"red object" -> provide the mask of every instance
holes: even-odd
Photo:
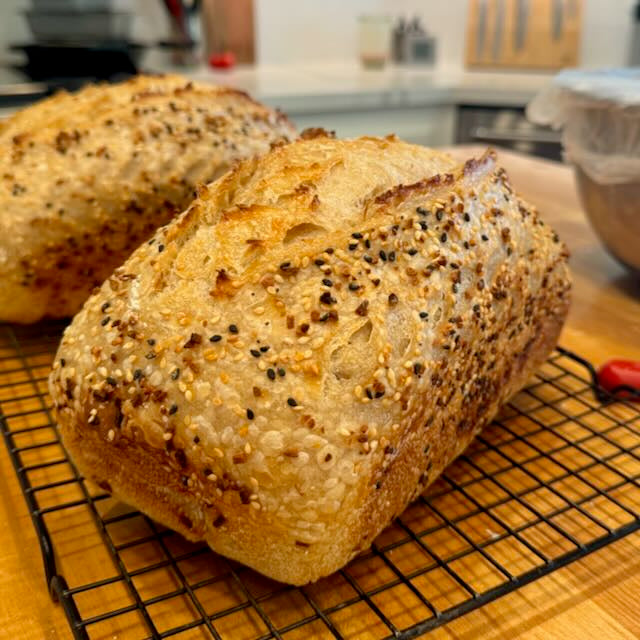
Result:
[[[598,381],[601,387],[612,393],[616,388],[623,386],[631,387],[640,393],[640,362],[636,361],[616,359],[607,362],[601,366],[598,372]],[[621,390],[615,394],[619,397],[640,401],[640,396],[632,394],[627,391]]]
[[[228,51],[221,53],[212,53],[209,58],[209,66],[216,68],[232,68],[236,63],[235,56],[233,52]]]

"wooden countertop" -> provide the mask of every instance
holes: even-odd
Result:
[[[557,638],[581,640],[587,638],[630,640],[640,637],[640,617],[637,613],[637,603],[640,596],[640,534],[634,534],[455,621],[433,632],[429,637],[438,639]],[[578,352],[597,364],[612,356],[640,358],[640,285],[605,253],[587,224],[577,199],[571,170],[567,167],[502,151],[499,157],[508,171],[517,190],[538,206],[546,220],[551,223],[570,247],[574,283],[573,306],[560,343]],[[39,547],[27,509],[4,445],[0,445],[0,547],[0,618],[3,622],[2,637],[32,640],[71,638],[62,607],[51,603],[44,581]],[[454,155],[467,158],[479,148],[452,148]],[[103,636],[127,640],[126,633]]]

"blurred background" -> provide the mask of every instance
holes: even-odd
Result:
[[[262,101],[284,109],[300,127],[322,125],[344,136],[396,133],[407,140],[430,145],[445,145],[457,142],[491,143],[550,158],[560,158],[559,133],[527,121],[524,106],[564,67],[623,67],[638,62],[638,3],[629,0],[325,0],[321,2],[289,0],[2,0],[0,7],[0,115],[62,87],[73,89],[96,79],[116,80],[138,71],[177,71],[191,77],[241,87]]]

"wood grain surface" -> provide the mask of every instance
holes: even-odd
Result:
[[[597,637],[601,640],[640,638],[640,616],[637,605],[640,594],[640,534],[633,534],[430,633],[429,638],[444,639],[560,638],[574,640]],[[640,285],[605,253],[584,219],[569,167],[503,152],[498,153],[517,190],[536,205],[570,247],[574,285],[573,306],[560,342],[597,364],[613,356],[640,358]],[[45,585],[39,545],[5,445],[0,447],[0,638],[32,640],[71,638],[71,633],[61,607],[52,603]],[[71,587],[115,575],[113,563],[84,506],[46,513],[45,520],[55,541],[59,568]],[[30,377],[21,378],[22,372],[11,373],[11,357],[0,350],[0,376],[14,376],[11,388],[0,388],[0,401],[4,412],[13,414],[11,429],[38,427],[46,417],[37,399],[11,400],[32,387],[43,393],[50,355],[46,353],[29,356]],[[153,524],[139,517],[113,521],[109,532],[113,540],[122,545],[122,556],[129,572],[148,564],[159,554],[171,552],[173,556],[190,547],[173,534],[161,538],[167,549],[157,549],[157,542],[127,548],[127,541],[153,534]],[[193,582],[212,569],[197,551],[173,567],[163,567],[134,577],[135,586],[143,598],[175,589],[175,571],[179,571]],[[362,602],[335,612],[331,619],[346,638],[382,638],[385,630]],[[133,603],[130,595],[120,580],[76,596],[76,603],[84,618]],[[373,597],[378,607],[403,626],[424,618],[424,606],[401,585]],[[243,640],[266,632],[266,627],[250,607],[215,621],[220,637]],[[58,481],[62,484],[38,497],[42,506],[81,499],[77,483],[64,484],[71,472],[66,465],[38,470],[42,477],[29,477],[33,483]],[[90,637],[108,640],[141,638],[139,615],[133,612],[92,625]],[[313,613],[297,592],[287,592],[264,603],[270,616],[283,626],[296,616]],[[150,606],[159,629],[169,629],[190,617],[189,603],[183,594]],[[37,445],[24,454],[32,464],[56,457],[58,444],[46,444],[52,429],[45,424],[42,429],[21,433],[19,446]],[[323,608],[348,597],[349,585],[337,577],[309,590]],[[226,591],[201,589],[200,598],[212,611],[242,601],[236,585],[229,581]],[[349,570],[363,586],[384,578],[385,569],[368,560]],[[330,638],[321,622],[285,633],[284,638]],[[101,515],[112,517],[127,511],[107,496],[95,503]],[[437,592],[438,606],[445,607],[457,598],[455,586]],[[404,545],[393,556],[395,564],[415,563],[419,549],[403,558]],[[210,637],[202,627],[172,636],[181,639]],[[467,569],[475,572],[478,585],[490,584],[491,572],[479,570],[479,565]],[[430,539],[432,547],[453,550],[454,538]],[[453,148],[451,152],[462,159],[481,152],[481,148]],[[462,483],[470,470],[460,463],[450,471]],[[270,588],[267,582],[252,577],[252,591]],[[380,537],[390,541],[396,533],[393,526]],[[415,578],[417,588],[429,589],[429,583]],[[618,411],[614,419],[638,419]],[[442,504],[453,513],[461,504]],[[439,584],[435,571],[424,575],[433,577],[432,584]],[[410,508],[405,515],[407,522],[414,515]],[[517,415],[504,419],[518,424]]]

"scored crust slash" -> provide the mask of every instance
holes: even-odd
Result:
[[[375,536],[459,454],[512,394],[521,388],[554,346],[568,309],[570,288],[566,248],[533,208],[516,195],[492,151],[460,167],[447,155],[387,137],[340,141],[318,133],[274,149],[258,159],[244,161],[207,188],[185,213],[140,247],[89,300],[64,334],[50,381],[63,439],[78,467],[89,479],[107,483],[115,495],[193,540],[205,540],[216,551],[287,583],[303,584],[333,572],[370,545]]]

